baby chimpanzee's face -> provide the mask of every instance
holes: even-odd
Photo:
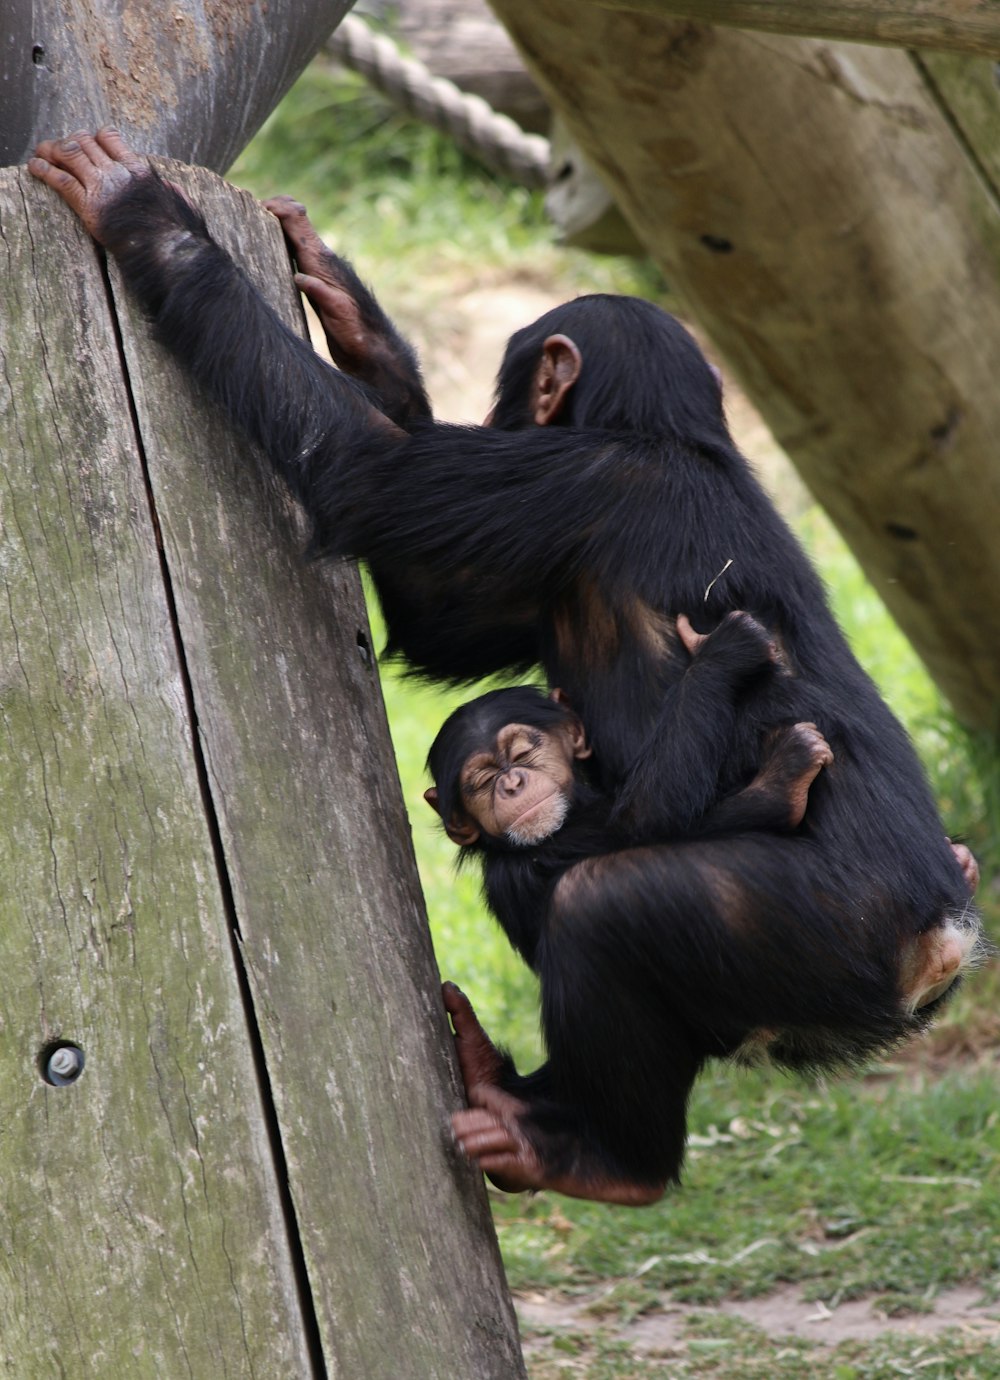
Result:
[[[501,727],[492,745],[468,756],[460,774],[460,794],[464,812],[482,832],[521,846],[534,845],[554,833],[563,823],[571,801],[575,758],[581,755],[579,743],[571,725],[547,730],[516,723]]]

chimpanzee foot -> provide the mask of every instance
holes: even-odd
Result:
[[[665,1187],[638,1184],[597,1174],[550,1172],[526,1129],[530,1111],[529,1105],[499,1086],[504,1060],[477,1019],[471,1003],[453,983],[444,983],[442,992],[455,1032],[456,1050],[470,1108],[453,1114],[452,1125],[456,1140],[465,1155],[479,1166],[500,1190],[512,1193],[530,1190],[550,1189],[574,1197],[634,1206],[649,1204],[661,1198]]]
[[[834,762],[833,752],[815,724],[808,722],[801,722],[772,734],[761,770],[748,789],[774,797],[785,816],[787,829],[796,829],[806,814],[810,788],[822,769]]]
[[[463,1152],[486,1172],[497,1187],[510,1193],[541,1186],[542,1166],[527,1140],[520,1131],[519,1118],[527,1109],[525,1104],[502,1089],[499,1084],[505,1061],[482,1027],[469,1000],[454,983],[447,982],[441,987],[444,1003],[453,1025],[456,1051],[469,1109],[453,1114],[452,1121],[454,1133]]]
[[[769,661],[780,667],[784,665],[778,643],[764,626],[750,614],[742,610],[732,610],[726,614],[716,631],[717,633],[724,625],[740,627],[747,641],[759,643],[762,665]],[[692,658],[696,657],[714,634],[698,634],[686,614],[679,613],[676,618],[676,632],[679,639]]]
[[[471,1093],[481,1085],[499,1088],[504,1063],[504,1059],[483,1028],[469,1000],[456,984],[449,981],[442,985],[443,1002],[453,1025],[456,1052],[467,1098],[471,1101]]]
[[[524,1128],[531,1110],[525,1103],[499,1089],[482,1086],[477,1091],[477,1105],[452,1115],[452,1124],[457,1143],[465,1155],[479,1166],[497,1188],[508,1193],[549,1190],[572,1197],[627,1206],[643,1206],[659,1201],[666,1186],[641,1184],[596,1173],[550,1171]]]
[[[483,1171],[498,1188],[509,1193],[540,1189],[547,1186],[544,1165],[521,1128],[520,1117],[527,1109],[524,1103],[499,1089],[481,1085],[474,1093],[478,1104],[452,1115],[452,1127],[456,1141],[463,1153]]]
[[[789,814],[789,828],[796,828],[801,823],[806,811],[810,787],[821,771],[833,763],[834,755],[827,742],[815,724],[810,722],[801,722],[792,726],[787,732],[784,744],[780,750],[786,761],[786,768],[793,774],[788,786]],[[796,758],[800,762],[797,771],[795,766]]]
[[[979,887],[980,873],[978,863],[971,851],[965,844],[949,840],[949,844],[961,869],[970,893],[973,896]]]

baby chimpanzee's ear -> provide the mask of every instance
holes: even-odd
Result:
[[[449,838],[459,846],[470,846],[479,840],[480,829],[470,820],[457,817],[443,821]],[[424,792],[424,798],[434,811],[440,816],[439,795],[437,788],[431,787]]]

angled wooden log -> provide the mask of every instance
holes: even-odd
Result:
[[[63,206],[24,172],[0,172],[0,247],[8,290],[0,320],[0,578],[0,707],[4,730],[0,835],[4,1209],[0,1226],[0,1334],[5,1373],[127,1376],[355,1376],[378,1380],[523,1376],[515,1327],[479,1177],[456,1159],[447,1120],[458,1099],[447,1033],[355,572],[305,565],[292,509],[262,460],[226,429],[150,339],[147,326],[109,284],[99,254]],[[299,313],[278,228],[253,202],[205,173],[171,168],[290,322]],[[43,1075],[51,1049],[66,1042],[84,1051],[84,1072],[68,1086],[50,1086]]]
[[[940,49],[969,54],[1000,54],[1000,10],[994,0],[583,0],[610,10],[640,12],[663,18],[682,17],[709,24],[788,35],[801,35],[906,48]]]
[[[683,309],[711,335],[801,473],[848,540],[866,571],[963,721],[995,730],[1000,699],[1000,556],[995,535],[1000,517],[1000,398],[994,361],[1000,356],[1000,215],[994,187],[921,65],[899,52],[714,29],[554,0],[491,0],[539,81],[660,266]]]

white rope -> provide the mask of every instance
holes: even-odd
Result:
[[[359,73],[400,107],[436,129],[450,135],[459,146],[491,168],[529,187],[546,186],[550,143],[544,137],[525,133],[513,120],[492,110],[486,101],[476,95],[464,93],[451,81],[433,75],[423,63],[403,56],[392,39],[376,33],[360,18],[347,14],[326,43],[325,49],[347,68]]]

